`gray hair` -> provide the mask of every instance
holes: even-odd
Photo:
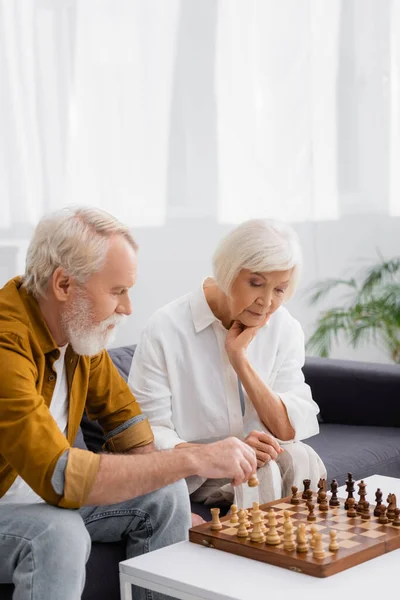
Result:
[[[136,252],[138,247],[129,229],[110,214],[97,208],[68,207],[43,217],[37,226],[27,252],[25,274],[23,278],[23,286],[37,298],[46,295],[47,285],[55,270],[60,266],[64,269],[80,283],[85,283],[90,276],[100,270],[105,259],[109,244],[109,238],[114,235],[122,235]]]
[[[268,219],[264,220],[250,220],[241,224],[230,232],[218,245],[213,258],[213,268],[215,280],[224,292],[229,295],[233,283],[242,269],[248,269],[254,272],[267,272],[282,271],[293,269],[288,288],[285,294],[285,299],[292,297],[296,289],[299,278],[302,260],[301,248],[297,234],[291,226],[277,220]]]

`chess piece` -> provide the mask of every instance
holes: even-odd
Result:
[[[299,498],[298,497],[298,488],[295,486],[291,486],[292,496],[290,500],[290,503],[294,505],[298,505],[300,502]]]
[[[309,511],[309,513],[307,516],[307,521],[312,522],[316,521],[316,515],[314,514],[314,510],[315,506],[313,502],[310,499],[307,503],[307,507]]]
[[[296,533],[296,551],[299,553],[304,553],[308,552],[308,543],[306,535],[306,527],[304,523],[300,523],[298,526]]]
[[[311,526],[310,531],[310,548],[313,549],[315,545],[315,535],[318,531],[316,527],[315,526]]]
[[[247,482],[249,487],[256,487],[259,485],[259,481],[256,474],[253,474]]]
[[[212,530],[220,530],[222,529],[222,525],[219,518],[220,510],[219,508],[211,508],[212,522],[210,528]]]
[[[337,541],[337,534],[336,530],[332,529],[329,532],[330,540],[329,547],[329,551],[335,552],[336,551],[339,549],[339,545]]]
[[[369,502],[365,500],[363,504],[363,507],[361,513],[361,518],[362,520],[366,520],[370,519],[370,515]]]
[[[230,524],[233,525],[237,524],[239,522],[238,513],[238,507],[234,504],[232,504],[231,507],[231,515]]]
[[[276,528],[277,523],[275,513],[272,509],[268,512],[268,532],[266,536],[266,545],[276,545],[280,544],[281,540]]]
[[[302,498],[305,499],[307,499],[307,493],[310,488],[311,482],[311,480],[309,479],[304,479],[303,481],[304,489],[302,494]]]
[[[285,511],[284,514],[285,519],[283,527],[284,531],[284,542],[283,546],[284,550],[291,551],[295,550],[296,547],[295,540],[293,533],[293,525],[291,520],[289,511]]]
[[[379,517],[380,515],[380,508],[382,504],[382,498],[383,494],[379,487],[377,488],[375,495],[376,507],[375,505],[374,513],[373,511],[374,516]]]
[[[318,487],[317,502],[319,505],[320,501],[320,496],[321,492],[326,491],[326,480],[322,478],[320,478],[318,483]]]
[[[352,478],[352,473],[348,472],[348,478],[346,481],[346,486],[347,498],[344,505],[345,510],[348,510],[349,507],[348,502],[351,498],[355,498],[354,497],[353,495],[355,490],[353,476]]]
[[[252,514],[252,518],[253,528],[250,534],[250,541],[254,543],[261,543],[265,542],[265,536],[262,530],[262,524],[261,511],[253,509]]]
[[[239,526],[237,532],[237,537],[242,538],[247,538],[249,534],[248,533],[246,525],[247,517],[246,513],[244,510],[240,510],[239,513]]]
[[[337,483],[336,479],[333,479],[331,483],[331,493],[332,493],[331,497],[329,501],[329,506],[333,507],[337,507],[340,506],[340,502],[337,496],[338,483]]]
[[[322,537],[320,533],[315,533],[314,536],[315,544],[313,550],[313,558],[319,559],[323,559],[325,557],[325,553],[322,540]]]
[[[386,512],[387,508],[385,504],[381,504],[380,509],[380,515],[378,519],[378,523],[381,524],[386,524],[390,521],[389,520],[386,515]]]
[[[359,500],[357,504],[357,508],[356,509],[357,513],[361,513],[363,509],[363,505],[365,501],[366,497],[366,485],[365,483],[362,479],[361,481],[358,485],[359,489],[358,496],[359,494]]]
[[[387,510],[386,516],[390,521],[394,520],[395,514],[396,504],[397,506],[396,498],[395,494],[391,493],[390,493],[387,498],[388,505]]]
[[[400,527],[400,508],[396,508],[395,511],[395,515],[394,519],[392,523],[392,525],[396,527]]]
[[[328,502],[326,496],[326,492],[324,491],[323,490],[320,494],[320,499],[319,510],[322,512],[327,512],[329,509]]]
[[[347,517],[352,518],[356,518],[357,516],[357,512],[355,508],[355,501],[354,497],[350,497],[347,501],[348,504]]]

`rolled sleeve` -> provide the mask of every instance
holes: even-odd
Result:
[[[73,509],[79,508],[85,504],[89,493],[92,487],[99,468],[100,459],[100,455],[93,453],[89,451],[76,448],[71,448],[69,451],[68,459],[65,471],[64,494],[59,503],[59,507]]]
[[[135,422],[126,428],[122,427],[120,431],[119,428],[110,433],[113,435],[106,436],[106,441],[104,448],[109,451],[121,453],[130,451],[134,448],[144,446],[150,444],[154,439],[153,432],[147,418],[140,414],[140,418],[135,418],[131,420]]]
[[[276,375],[275,380],[272,386],[273,391],[280,397],[286,408],[290,423],[295,432],[294,440],[297,441],[311,437],[319,433],[319,427],[317,417],[319,412],[319,408],[312,398],[311,388],[306,384],[302,369],[305,361],[304,340],[304,335],[301,326],[297,321],[293,320],[293,325],[290,340],[290,346]]]

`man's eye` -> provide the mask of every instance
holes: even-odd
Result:
[[[276,291],[280,294],[284,294],[285,292],[285,290],[283,289],[279,289],[279,287]]]

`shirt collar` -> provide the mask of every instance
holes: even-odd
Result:
[[[195,329],[197,333],[203,330],[213,323],[216,322],[220,323],[212,311],[206,299],[203,286],[204,280],[201,287],[191,294],[190,299],[190,305],[192,317]]]
[[[53,338],[42,314],[37,300],[22,286],[22,281],[21,277],[16,277],[11,280],[3,290],[7,290],[6,294],[8,303],[10,307],[10,315],[17,320],[22,322],[28,327],[32,329],[44,354],[51,352],[59,349]]]

